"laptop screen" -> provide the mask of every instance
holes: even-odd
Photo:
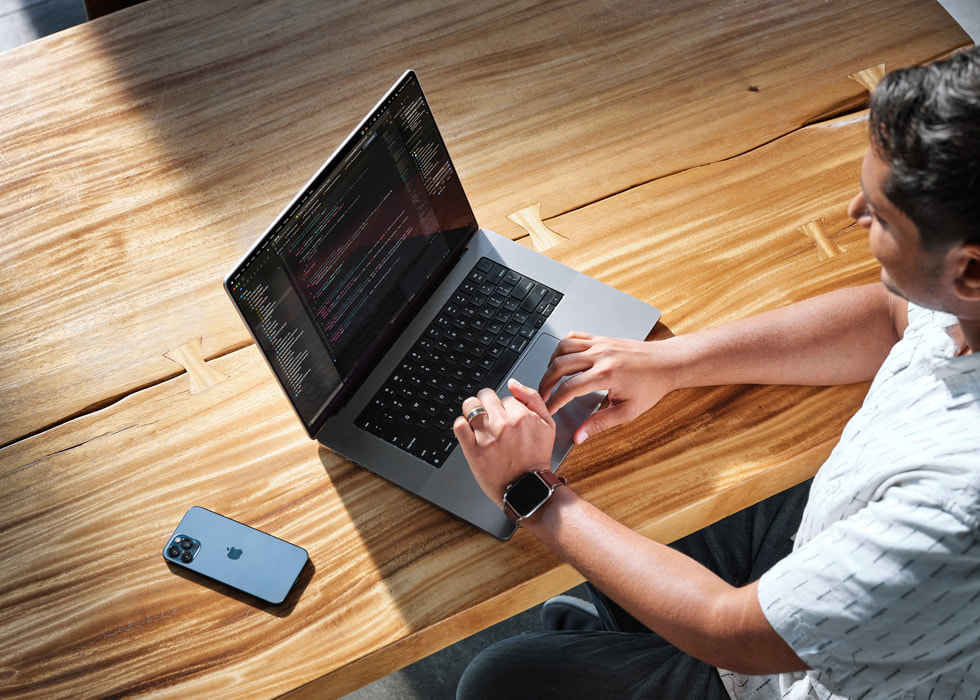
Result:
[[[408,72],[276,221],[224,283],[311,436],[339,408],[438,283],[476,228],[475,219],[414,72]]]

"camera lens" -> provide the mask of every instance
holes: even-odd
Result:
[[[167,551],[169,556],[175,558],[179,556],[180,550],[176,543],[171,544]]]
[[[185,563],[189,563],[193,561],[194,555],[189,551],[184,551],[180,556],[181,561]]]
[[[193,542],[188,538],[183,538],[180,542],[180,546],[185,550],[190,550],[193,546]]]

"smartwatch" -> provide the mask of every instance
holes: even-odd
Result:
[[[567,483],[563,477],[559,477],[549,470],[529,471],[507,487],[503,499],[505,513],[514,524],[519,527],[522,520],[530,516],[542,507],[549,499],[556,488]]]

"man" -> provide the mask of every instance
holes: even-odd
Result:
[[[861,168],[862,187],[848,213],[869,231],[869,247],[882,266],[881,284],[846,289],[706,331],[649,343],[574,334],[561,341],[538,392],[511,382],[512,398],[501,399],[488,389],[465,401],[454,429],[482,489],[497,502],[528,472],[547,469],[554,433],[551,414],[575,396],[606,388],[611,404],[585,421],[576,434],[577,441],[638,416],[675,388],[735,383],[836,384],[875,379],[863,406],[845,429],[839,444],[814,480],[667,548],[629,531],[576,495],[573,485],[557,487],[521,525],[584,575],[596,591],[600,630],[530,634],[497,644],[479,655],[460,681],[459,697],[871,698],[974,698],[980,690],[980,352],[980,279],[980,51],[974,49],[932,65],[888,73],[871,98],[871,144]]]

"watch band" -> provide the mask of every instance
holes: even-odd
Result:
[[[550,469],[527,472],[507,487],[503,498],[504,510],[507,516],[517,527],[521,527],[521,521],[537,512],[551,497],[557,487],[566,484],[566,479],[553,473]],[[515,498],[519,503],[514,503]]]

